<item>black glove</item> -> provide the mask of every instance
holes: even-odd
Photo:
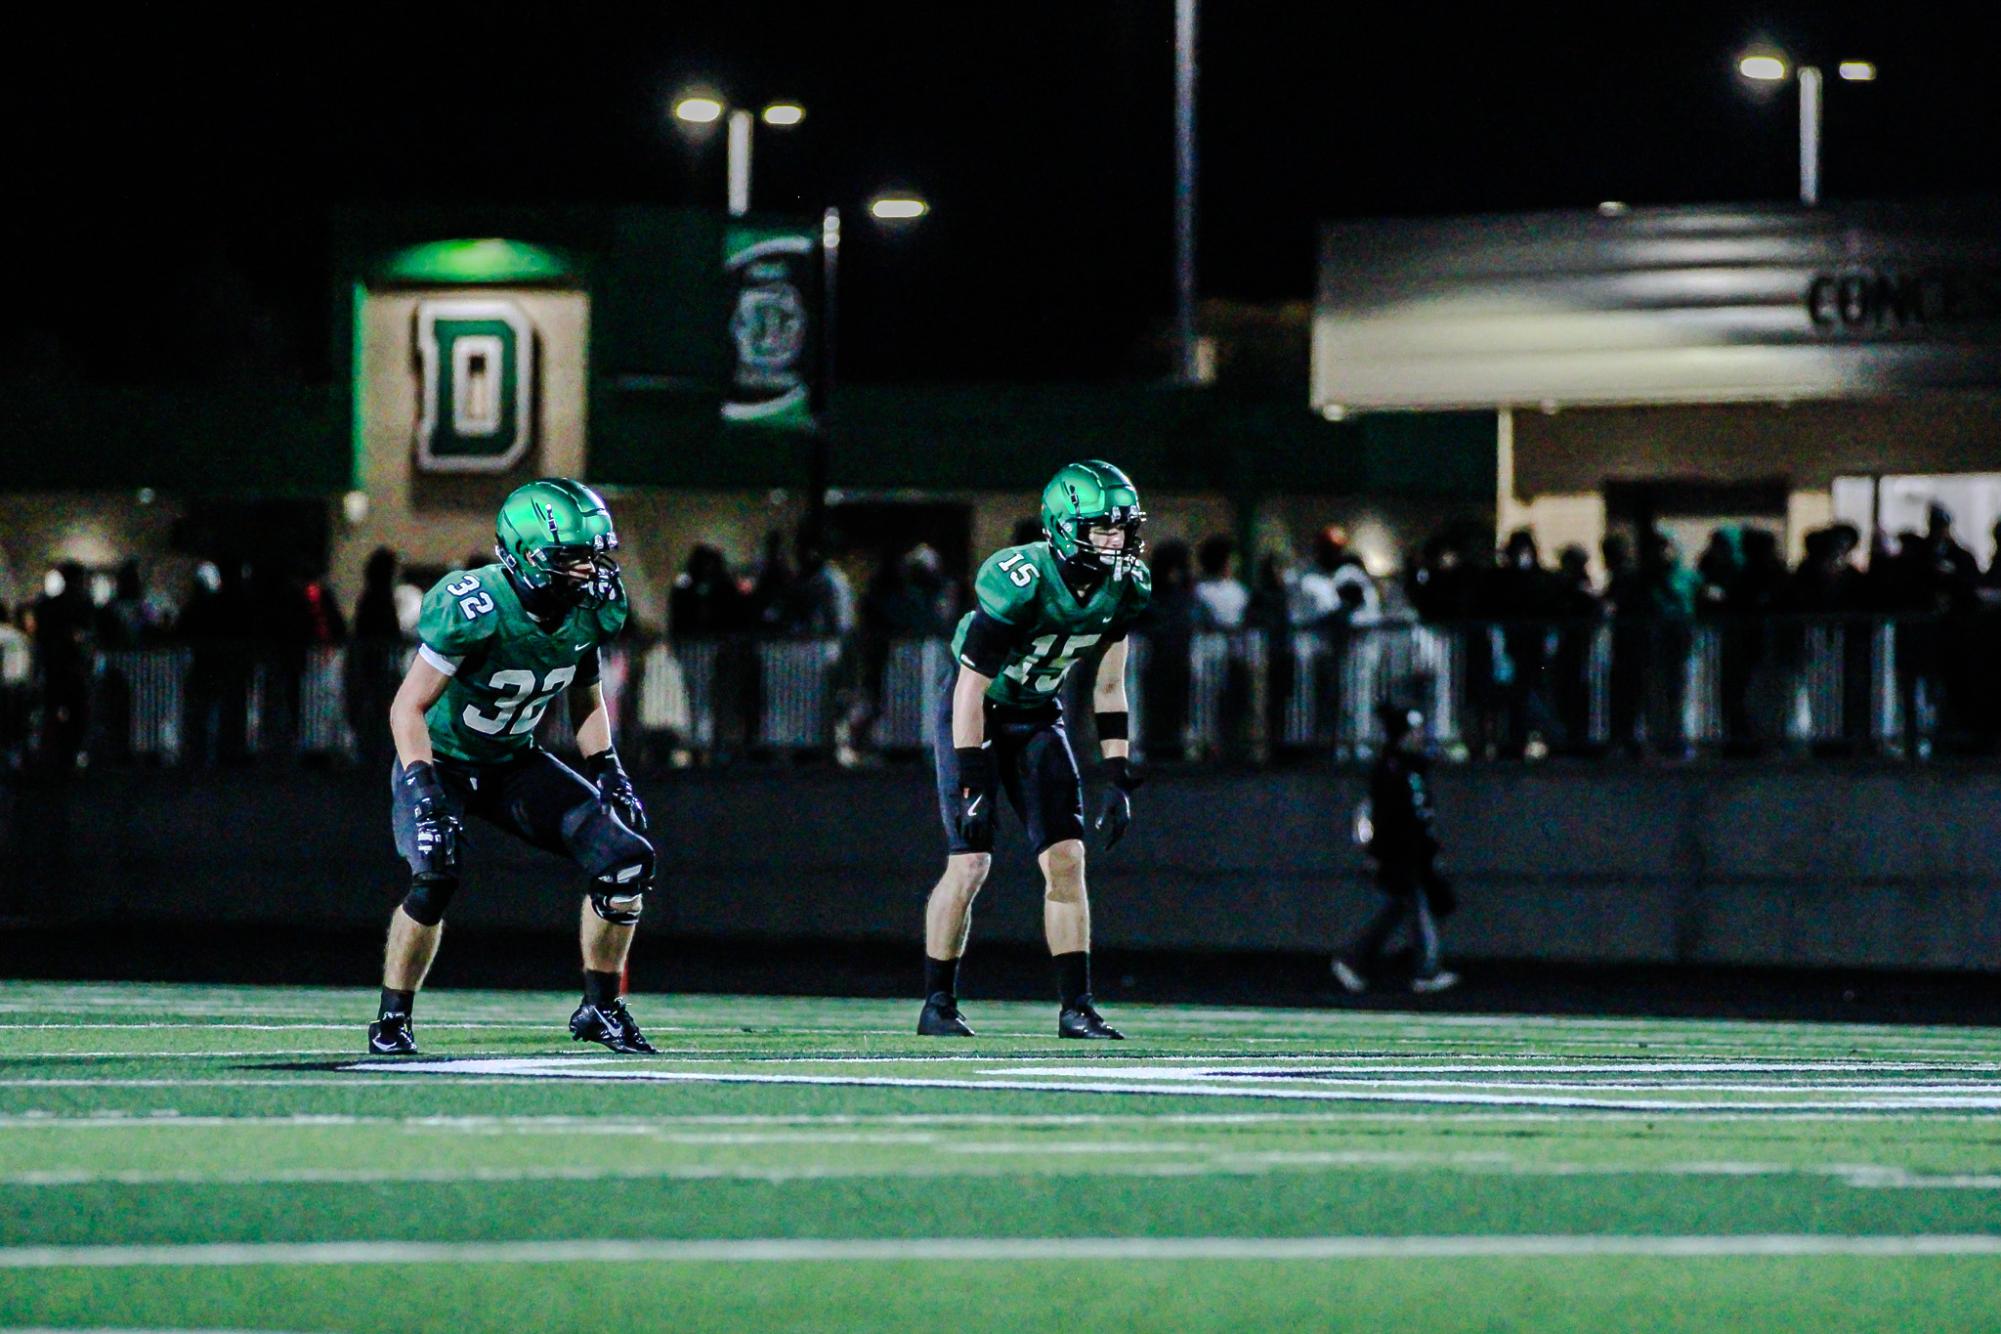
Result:
[[[425,863],[424,873],[443,877],[456,876],[462,825],[448,803],[445,792],[432,764],[420,761],[404,767],[403,780],[413,800],[417,855]]]
[[[1123,756],[1104,761],[1107,786],[1103,803],[1094,828],[1104,835],[1103,849],[1109,850],[1120,840],[1132,822],[1131,792],[1141,785],[1143,777],[1134,771],[1128,759]]]
[[[993,772],[990,754],[983,747],[955,748],[956,779],[954,788],[957,803],[953,815],[954,830],[958,840],[978,852],[991,849],[994,826],[993,803]]]
[[[608,806],[633,833],[645,833],[647,826],[647,816],[630,779],[613,749],[608,749],[586,759],[586,764],[602,802]]]

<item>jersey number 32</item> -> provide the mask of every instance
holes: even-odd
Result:
[[[484,735],[521,734],[532,732],[540,720],[549,702],[575,679],[576,667],[572,665],[554,669],[539,682],[534,672],[522,669],[497,670],[488,681],[488,686],[501,694],[488,714],[470,703],[465,707],[461,716],[466,726]]]

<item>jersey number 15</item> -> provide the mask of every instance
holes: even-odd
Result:
[[[1045,635],[1034,640],[1025,655],[1005,669],[1003,675],[1013,679],[1025,688],[1044,694],[1054,693],[1081,654],[1101,639],[1100,633],[1074,635]]]

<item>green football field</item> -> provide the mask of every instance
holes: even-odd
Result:
[[[1980,1029],[1110,1006],[1127,1044],[1057,1043],[1051,1006],[968,1002],[977,1041],[927,1044],[909,1035],[913,1003],[640,995],[632,1003],[662,1054],[626,1059],[567,1041],[570,995],[439,991],[419,1006],[423,1057],[388,1062],[359,1055],[373,992],[258,988],[0,984],[0,1327],[439,1331],[623,1330],[1958,1329],[2001,1328],[2001,1032]]]

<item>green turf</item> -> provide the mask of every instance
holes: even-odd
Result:
[[[375,1330],[688,1329],[1800,1328],[1995,1328],[2001,1319],[2001,1034],[1962,1029],[1118,1007],[1128,1044],[1058,1044],[1050,1007],[973,1004],[974,1043],[920,1043],[909,1003],[640,996],[633,1003],[663,1055],[624,1060],[565,1040],[569,996],[468,992],[427,995],[419,1013],[422,1062],[369,1062],[357,1052],[373,994],[295,989],[0,985],[0,1324]],[[908,1259],[904,1248],[944,1239],[947,1258]],[[1024,1239],[1058,1249],[988,1254]],[[410,1245],[454,1244],[409,1263]]]

